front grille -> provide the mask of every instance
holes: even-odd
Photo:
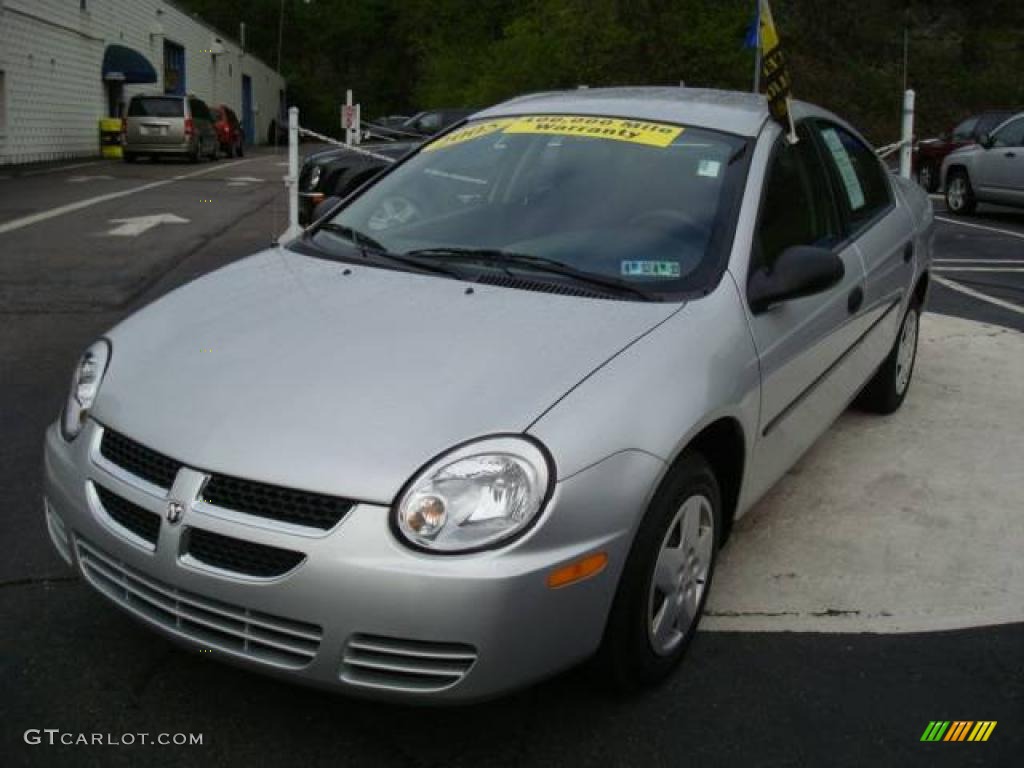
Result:
[[[272,577],[279,576],[291,570],[301,563],[305,557],[302,553],[246,541],[222,535],[201,528],[188,528],[186,537],[185,552],[199,562],[222,569],[256,577]]]
[[[353,506],[353,501],[341,498],[291,489],[223,475],[212,475],[202,492],[203,501],[244,513],[294,524],[327,530],[335,526]]]
[[[181,463],[144,446],[108,428],[104,428],[100,449],[100,453],[110,462],[130,473],[142,478],[155,485],[168,490],[172,485]]]
[[[478,657],[475,648],[466,644],[429,642],[358,634],[352,636],[346,645],[343,657],[341,677],[346,682],[367,687],[425,693],[441,690],[456,685],[468,672]]]
[[[76,544],[83,575],[93,587],[136,616],[169,632],[206,647],[210,647],[275,666],[297,669],[308,665],[318,653],[322,636],[322,628],[316,625],[290,620],[204,597],[166,584],[143,574],[79,538]]]
[[[115,494],[98,484],[94,484],[97,495],[106,513],[117,523],[137,536],[155,546],[159,535],[161,520],[159,515],[143,508]]]

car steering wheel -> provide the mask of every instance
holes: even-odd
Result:
[[[383,199],[368,221],[368,225],[371,230],[380,231],[399,225],[406,224],[420,217],[421,213],[419,207],[408,198],[400,195],[393,195]]]
[[[711,234],[707,227],[682,211],[671,209],[654,209],[638,213],[627,222],[633,226],[640,226],[648,223],[662,229],[674,228],[679,226],[690,231],[701,239],[705,239]]]

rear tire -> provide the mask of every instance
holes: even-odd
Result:
[[[928,193],[934,193],[938,188],[938,170],[933,163],[926,161],[920,165],[917,176],[919,185]]]
[[[855,405],[863,410],[884,415],[892,414],[902,405],[910,386],[915,361],[918,342],[920,309],[918,302],[913,301],[905,314],[892,349],[882,364],[857,398]]]
[[[666,678],[680,662],[694,635],[708,595],[722,529],[721,496],[717,480],[706,460],[699,453],[687,451],[678,460],[656,493],[635,536],[617,590],[597,659],[616,689],[628,691],[652,685]]]
[[[976,209],[977,203],[969,177],[965,170],[959,168],[949,171],[945,194],[946,205],[949,211],[956,215],[969,215]]]

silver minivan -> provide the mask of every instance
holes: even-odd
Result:
[[[126,162],[134,162],[139,156],[147,155],[154,160],[163,155],[177,155],[186,157],[192,162],[198,162],[201,156],[217,160],[218,142],[211,114],[206,104],[195,96],[161,95],[137,95],[131,99],[124,121],[124,138],[123,155]]]

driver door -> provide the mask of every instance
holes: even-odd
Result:
[[[750,324],[761,367],[761,415],[748,493],[755,499],[771,486],[831,423],[845,407],[862,382],[850,381],[848,353],[861,335],[865,274],[857,246],[844,240],[842,225],[822,156],[806,124],[798,126],[799,141],[793,146],[780,136],[770,158],[755,234],[750,269],[769,268],[786,248],[800,244],[830,249],[844,262],[844,277],[836,286],[818,294],[783,302],[755,314],[748,308]]]

